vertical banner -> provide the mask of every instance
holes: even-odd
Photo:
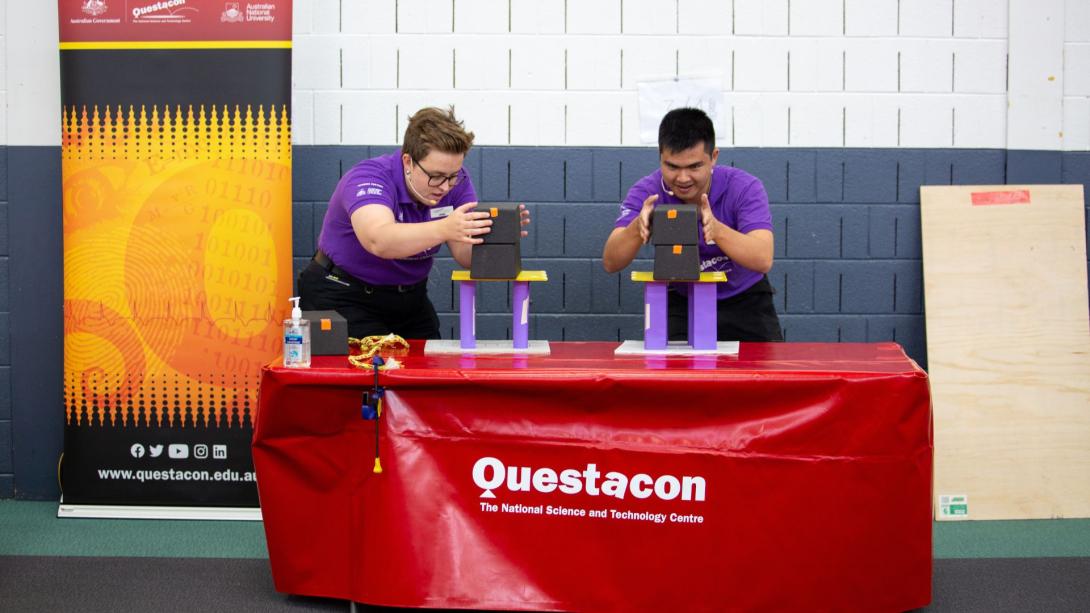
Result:
[[[290,125],[291,3],[287,0],[240,2],[204,0],[60,0],[64,271],[64,451],[60,471],[63,504],[169,507],[257,507],[257,497],[249,448],[261,366],[279,353],[281,320],[286,316],[291,286],[291,146]]]

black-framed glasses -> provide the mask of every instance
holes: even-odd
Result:
[[[464,174],[463,168],[451,175],[447,175],[440,173],[433,173],[424,168],[417,160],[413,159],[413,163],[428,177],[428,185],[432,187],[439,187],[448,182],[452,188],[460,183]]]

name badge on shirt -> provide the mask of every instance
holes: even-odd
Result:
[[[430,209],[430,218],[435,219],[444,218],[450,215],[453,211],[454,208],[451,204],[446,206],[438,207],[434,207]]]

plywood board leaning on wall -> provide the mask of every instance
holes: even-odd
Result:
[[[1000,186],[921,186],[921,220],[928,361],[934,409],[935,443],[934,511],[938,519],[993,519],[1090,517],[1090,324],[1088,320],[1087,265],[1082,185]]]

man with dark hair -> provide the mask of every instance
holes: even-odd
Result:
[[[700,109],[680,108],[667,113],[660,124],[659,135],[660,169],[636,182],[621,205],[621,212],[603,250],[603,266],[608,273],[617,272],[629,265],[651,236],[650,216],[656,204],[686,204],[698,206],[702,229],[699,247],[702,272],[723,271],[729,280],[718,285],[717,338],[724,341],[783,341],[783,336],[772,299],[772,288],[766,276],[773,263],[774,242],[768,197],[762,183],[750,174],[732,167],[715,165],[720,151],[715,147],[714,127],[709,117]],[[670,340],[685,340],[687,332],[687,298],[672,287],[668,299],[668,334]]]
[[[357,338],[394,333],[406,338],[439,339],[439,321],[426,289],[428,275],[440,246],[446,243],[454,259],[467,269],[470,265],[472,245],[484,242],[480,236],[489,232],[492,224],[488,211],[476,211],[477,196],[463,163],[474,139],[451,109],[425,108],[410,117],[399,152],[357,162],[340,180],[328,204],[314,258],[297,278],[303,310],[337,310],[347,321],[349,335]],[[529,223],[528,214],[520,204],[523,226]]]

